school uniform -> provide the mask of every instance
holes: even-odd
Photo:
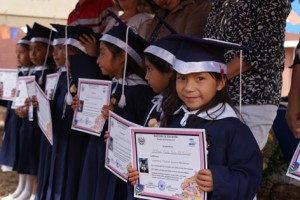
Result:
[[[163,99],[163,95],[161,94],[157,94],[159,95],[154,96],[150,103],[150,104],[148,107],[148,111],[145,119],[144,122],[143,126],[148,127],[159,127],[161,119],[163,114],[161,106]]]
[[[54,95],[53,100],[50,101],[53,127],[53,143],[51,157],[50,162],[49,181],[46,190],[46,199],[60,199],[60,196],[63,184],[64,174],[63,174],[66,162],[66,153],[68,137],[69,137],[70,123],[66,121],[64,115],[66,110],[65,97],[67,93],[67,77],[64,67],[61,67],[59,71],[58,70],[59,75]]]
[[[0,164],[2,165],[9,166],[13,168],[16,164],[17,160],[17,157],[20,157],[18,150],[19,133],[22,120],[22,119],[17,116],[14,109],[11,108],[13,102],[11,101],[4,101],[6,102],[7,112],[6,110],[5,124],[3,132],[3,138],[2,147],[0,153]],[[29,68],[25,69],[19,69],[18,76],[25,76],[29,73]]]
[[[21,174],[37,175],[38,164],[39,150],[40,138],[41,138],[40,134],[37,134],[33,129],[34,125],[32,124],[35,122],[29,120],[28,116],[22,118],[21,121],[19,133],[18,144],[18,159],[14,166],[14,170]],[[36,68],[34,67],[29,70],[29,72],[27,73],[27,77],[28,76],[34,75]]]

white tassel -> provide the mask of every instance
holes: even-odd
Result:
[[[66,103],[69,105],[71,105],[72,101],[72,94],[71,96],[70,92],[68,92],[66,98]]]
[[[122,94],[120,99],[118,105],[120,108],[124,108],[126,105],[126,98],[124,94]]]

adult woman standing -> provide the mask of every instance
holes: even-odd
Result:
[[[164,18],[165,22],[169,24],[178,33],[186,35],[191,35],[199,37],[202,37],[202,31],[206,24],[207,18],[209,14],[211,7],[211,1],[209,0],[155,0],[153,1],[158,5],[159,9],[156,14],[163,18]],[[145,22],[141,27],[139,32],[145,39],[151,42],[170,34],[169,30],[161,24],[160,20],[156,16],[153,20]]]

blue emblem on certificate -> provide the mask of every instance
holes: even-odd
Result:
[[[142,194],[144,190],[144,185],[142,184],[137,184],[135,187],[135,193],[138,194]]]
[[[189,141],[189,145],[190,147],[194,147],[196,143],[193,138],[190,138]]]
[[[159,190],[164,191],[166,187],[165,182],[161,180],[158,182],[158,186]]]

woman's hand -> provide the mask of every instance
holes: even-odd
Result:
[[[199,186],[199,189],[204,192],[209,192],[213,191],[213,179],[212,175],[211,170],[205,169],[203,169],[199,171],[196,177],[196,181]]]
[[[132,186],[134,186],[139,177],[139,174],[137,169],[131,167],[133,166],[130,164],[127,166],[128,174],[128,180]]]
[[[90,34],[90,35],[83,34],[83,35],[79,37],[81,38],[79,38],[81,43],[84,47],[88,55],[93,56],[98,56],[97,40],[94,36]]]

